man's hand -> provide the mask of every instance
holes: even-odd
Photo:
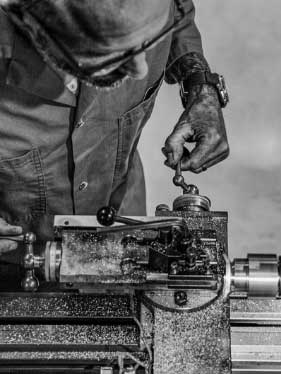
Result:
[[[190,171],[195,173],[199,173],[203,171],[226,158],[229,154],[229,149],[223,116],[215,88],[205,84],[201,87],[197,86],[190,92],[190,96],[187,103],[186,108],[179,120],[170,136],[166,139],[165,146],[162,150],[167,159],[164,164],[174,169],[181,159],[181,166],[182,170]],[[194,149],[189,153],[184,146],[186,142],[196,142]]]
[[[14,250],[17,248],[18,244],[16,241],[4,239],[1,239],[1,236],[16,236],[22,234],[22,227],[18,226],[14,226],[9,224],[2,218],[0,218],[0,255],[6,252]]]

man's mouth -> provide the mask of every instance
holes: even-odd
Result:
[[[125,73],[117,69],[116,70],[106,75],[93,78],[92,80],[92,84],[97,88],[99,88],[110,89],[119,87],[128,77],[129,76]]]

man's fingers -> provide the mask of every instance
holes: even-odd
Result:
[[[174,168],[178,163],[181,160],[183,152],[183,144],[175,144],[174,142],[173,147],[171,146],[165,147],[165,153],[163,152],[167,159],[165,163],[168,166],[172,168]]]
[[[198,111],[193,105],[193,111],[189,113],[184,112],[170,136],[167,138],[163,152],[166,157],[165,164],[174,169],[181,159],[181,170],[190,171],[195,173],[199,173],[216,164],[226,158],[229,153],[229,149],[224,124],[223,118],[219,115],[217,105],[212,110],[201,113],[199,104]],[[196,144],[190,154],[184,154],[184,145],[191,142]]]
[[[0,238],[0,255],[7,252],[17,249],[18,245],[18,243],[17,242],[3,239],[2,241]]]
[[[205,171],[210,167],[222,161],[228,157],[229,153],[229,151],[225,151],[216,157],[205,163],[199,168],[193,171],[195,173],[202,173],[200,172]]]
[[[209,144],[205,144],[203,143],[199,144],[193,149],[188,158],[183,158],[181,163],[182,169],[186,171],[188,170],[195,173],[199,173],[216,164],[225,159],[229,154],[229,148],[227,143],[224,142],[219,145],[210,149]]]
[[[162,151],[167,158],[165,164],[173,168],[176,166],[183,156],[184,149],[184,145],[189,137],[192,133],[189,122],[184,121],[180,121],[175,127],[175,128],[168,138],[166,139],[164,149],[163,147]]]
[[[167,153],[165,150],[165,148],[162,148],[162,151],[163,153],[166,157],[167,158],[164,163],[167,166],[173,168],[171,169],[175,169],[177,165],[180,160],[185,160],[189,159],[190,155],[190,154],[189,150],[185,147],[183,147],[181,151],[181,158],[179,158],[177,162],[174,160],[173,155],[172,153]]]
[[[0,238],[1,240],[1,235],[17,235],[22,234],[22,227],[8,224],[3,218],[0,218]]]

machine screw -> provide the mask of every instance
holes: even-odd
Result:
[[[174,300],[176,305],[180,306],[184,306],[186,305],[188,300],[187,299],[187,295],[185,291],[176,291],[174,294]]]
[[[133,258],[125,258],[121,261],[120,266],[121,270],[124,275],[130,275],[136,268],[136,264]]]
[[[173,275],[177,275],[179,270],[179,266],[177,262],[175,261],[171,263],[170,268],[170,274]]]
[[[138,240],[136,236],[128,234],[126,235],[122,238],[121,243],[125,249],[128,245],[133,245],[137,243]]]

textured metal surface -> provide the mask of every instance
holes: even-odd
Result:
[[[251,299],[232,299],[230,303],[231,307],[231,339],[232,361],[233,373],[239,373],[243,374],[252,373],[281,373],[281,300],[265,298],[253,298]]]
[[[72,368],[80,365],[82,369],[88,367],[108,366],[112,362],[116,363],[120,357],[133,362],[140,360],[144,366],[148,364],[148,355],[140,351],[142,341],[140,328],[135,321],[140,312],[138,300],[130,294],[119,295],[93,294],[58,293],[53,294],[49,293],[36,293],[30,294],[18,293],[12,294],[3,292],[0,296],[0,368],[5,366],[18,370],[18,364],[20,369],[25,365],[27,372],[36,366],[51,369],[52,365],[70,366]],[[151,324],[144,323],[146,336],[152,336],[152,329]],[[145,321],[152,320],[151,313],[146,310]]]
[[[46,360],[50,361],[54,360],[58,362],[66,360],[73,361],[77,362],[77,364],[85,360],[94,360],[98,361],[105,360],[114,360],[118,356],[125,358],[129,357],[126,352],[118,350],[114,351],[109,351],[105,352],[85,350],[86,351],[62,351],[64,350],[53,352],[55,351],[47,350],[43,352],[22,351],[10,351],[8,350],[4,351],[0,351],[0,360],[21,360],[25,361],[36,360]],[[148,359],[144,353],[135,352],[134,356],[145,362]]]
[[[218,242],[223,246],[225,253],[227,253],[227,224],[228,216],[227,212],[195,212],[191,213],[183,212],[174,212],[169,211],[165,212],[161,212],[161,216],[169,216],[184,217],[188,227],[191,230],[215,230],[217,235]]]
[[[248,346],[252,345],[252,351],[254,351],[254,346],[264,346],[268,345],[277,346],[281,349],[281,327],[273,326],[275,327],[269,326],[257,326],[253,327],[251,326],[247,327],[243,326],[244,327],[233,326],[231,329],[231,334],[232,346],[237,346],[239,345]]]
[[[69,317],[88,317],[92,318],[96,317],[113,318],[130,317],[132,314],[132,309],[136,308],[136,299],[132,299],[129,295],[109,295],[95,295],[61,294],[52,295],[47,293],[39,294],[29,294],[19,293],[14,295],[2,293],[0,296],[0,319],[8,317],[12,318],[15,317],[47,317],[52,318]]]
[[[62,373],[66,374],[74,372],[81,374],[86,373],[97,374],[101,374],[101,367],[115,367],[113,374],[119,374],[118,362],[121,358],[125,367],[135,365],[136,360],[140,362],[144,365],[138,367],[137,374],[146,374],[143,366],[147,366],[149,363],[148,357],[145,353],[135,352],[134,353],[121,351],[110,352],[86,351],[74,351],[70,352],[66,351],[60,351],[56,352],[50,351],[43,352],[15,351],[0,351],[0,373],[41,373]]]
[[[0,350],[9,350],[9,346],[13,346],[16,350],[18,345],[22,351],[26,345],[33,349],[45,349],[51,345],[61,345],[65,348],[75,348],[76,345],[87,347],[92,346],[116,346],[116,350],[120,346],[124,345],[137,347],[139,342],[138,335],[138,330],[137,326],[129,325],[76,325],[72,324],[56,325],[54,324],[50,325],[42,324],[30,325],[15,324],[11,325],[7,324],[0,324]]]
[[[155,374],[180,374],[184,373],[193,374],[228,374],[231,372],[230,353],[230,338],[229,307],[228,303],[224,303],[221,297],[209,306],[201,310],[190,313],[170,313],[158,310],[155,311],[155,319],[154,366]],[[214,212],[198,213],[173,212],[172,216],[177,216],[184,217],[190,230],[215,230],[217,235],[219,257],[221,262],[223,251],[227,252],[227,214]],[[160,213],[169,216],[171,212]],[[220,272],[224,272],[223,267]]]
[[[192,313],[173,314],[160,311],[155,312],[155,358],[154,365],[155,373],[160,374],[179,374],[183,373],[194,374],[199,374],[230,373],[230,348],[229,329],[228,306],[218,299],[213,305],[203,310]]]
[[[255,298],[251,299],[241,298],[242,299],[236,298],[238,299],[231,299],[231,306],[232,318],[235,318],[239,314],[255,313],[260,316],[264,314],[271,313],[277,313],[279,316],[281,313],[281,299],[259,298]]]
[[[253,325],[272,325],[276,326],[281,325],[281,300],[275,299],[266,298],[262,299],[258,298],[248,299],[232,299],[230,304],[231,306],[231,321],[232,325],[238,325],[242,326]]]
[[[104,238],[100,238],[94,233],[87,233],[71,231],[66,231],[63,233],[62,248],[62,259],[60,271],[60,282],[87,283],[95,282],[98,283],[129,283],[133,284],[145,281],[145,272],[141,271],[136,271],[129,275],[123,275],[120,265],[121,261],[126,258],[137,258],[146,257],[147,251],[146,247],[141,247],[137,245],[129,245],[125,248],[121,243],[124,233],[108,235]]]

